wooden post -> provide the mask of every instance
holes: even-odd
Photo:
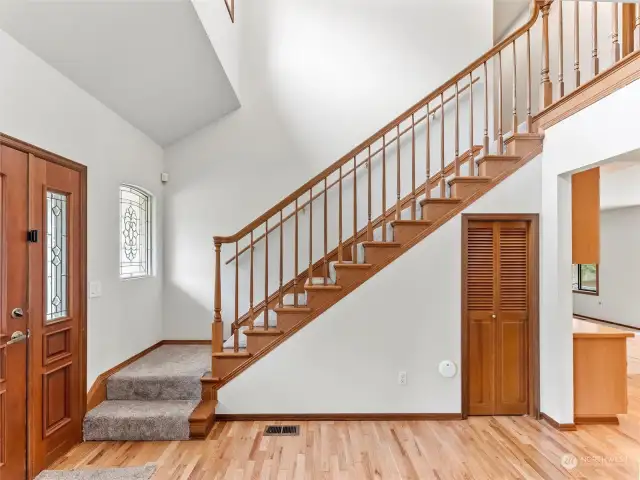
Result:
[[[612,32],[611,36],[612,40],[612,54],[613,62],[616,63],[620,60],[621,49],[619,41],[619,29],[618,25],[619,23],[618,14],[619,10],[617,2],[613,2],[611,8],[612,6]]]
[[[214,239],[215,255],[215,274],[214,297],[214,319],[212,327],[212,349],[213,353],[223,352],[223,325],[221,313],[221,242]]]
[[[542,59],[541,72],[540,106],[540,108],[544,109],[552,103],[552,84],[549,73],[550,70],[549,65],[549,12],[553,0],[538,0],[540,4],[542,19],[542,46],[541,55]]]

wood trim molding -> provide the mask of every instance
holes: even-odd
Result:
[[[459,413],[335,413],[319,414],[315,413],[313,414],[227,414],[217,415],[216,419],[220,421],[451,421],[462,420],[462,415]]]
[[[166,339],[159,342],[163,345],[211,345],[211,339],[187,340],[170,339]]]
[[[528,336],[529,354],[528,382],[529,388],[529,415],[535,418],[540,418],[540,359],[539,336],[539,240],[539,214],[462,214],[462,239],[461,256],[462,260],[461,311],[461,367],[460,371],[462,384],[461,407],[463,418],[467,418],[469,407],[469,347],[467,305],[467,239],[468,225],[470,221],[524,221],[530,223],[530,246],[529,255],[527,260],[530,267],[529,276],[530,289],[528,293],[530,297],[529,308]]]
[[[619,425],[619,421],[618,417],[614,415],[610,416],[587,416],[576,415],[574,418],[574,425]]]
[[[640,78],[640,51],[636,51],[624,58],[612,67],[598,75],[575,90],[557,101],[533,117],[533,131],[545,130],[600,100]]]
[[[408,242],[397,248],[389,249],[389,257],[382,262],[374,265],[367,271],[367,275],[361,282],[345,286],[325,303],[312,311],[308,316],[304,318],[294,327],[283,334],[278,339],[262,349],[222,378],[218,380],[216,388],[221,388],[244,371],[294,335],[308,324],[327,310],[336,303],[356,289],[400,256],[419,243],[444,224],[459,214],[471,204],[498,185],[542,152],[542,145],[539,145],[526,155],[511,169],[504,172],[496,177],[492,183],[487,184],[459,203],[450,211],[436,221],[428,228]]]
[[[566,424],[561,424],[545,413],[541,413],[540,416],[545,421],[551,426],[557,430],[563,432],[576,431],[577,429],[576,424],[572,423]]]
[[[608,320],[601,319],[574,313],[572,317],[576,318],[589,321],[594,321],[625,328],[630,329],[636,331],[640,331],[640,328],[633,326]]]

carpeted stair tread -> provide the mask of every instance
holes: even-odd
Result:
[[[199,400],[192,400],[135,401],[131,400],[108,400],[103,402],[87,414],[84,421],[84,441],[154,441],[189,440],[189,417],[200,402]]]
[[[211,356],[211,347],[207,345],[163,345],[110,377],[107,382],[107,400],[189,400],[201,399],[201,384],[200,380],[203,374],[210,370]]]

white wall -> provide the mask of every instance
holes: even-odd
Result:
[[[458,215],[334,306],[219,391],[217,412],[226,414],[295,413],[459,413],[461,406],[461,375],[448,379],[439,376],[438,365],[442,360],[452,360],[459,366],[461,354],[461,215]],[[540,178],[542,161],[537,157],[464,211],[464,213],[539,213],[541,204]],[[398,386],[398,371],[407,371],[407,386]]]
[[[571,282],[571,191],[570,174],[603,163],[635,155],[640,147],[640,139],[630,106],[640,104],[640,82],[636,81],[546,130],[545,136],[542,167],[542,200],[541,317],[541,410],[561,423],[571,423],[573,419],[572,317],[573,309]]]
[[[162,164],[162,150],[146,137],[0,30],[0,57],[2,61],[2,73],[0,77],[0,131],[74,160],[88,166],[88,279],[102,281],[103,297],[88,300],[88,386],[92,384],[97,375],[139,352],[162,338],[161,306],[162,270],[162,192],[159,180]],[[124,182],[139,185],[153,193],[156,226],[155,257],[156,273],[153,278],[125,281],[119,280],[119,184]]]
[[[269,3],[252,0],[237,2],[238,87],[243,108],[166,150],[165,166],[172,176],[166,191],[166,266],[165,335],[170,338],[209,338],[213,299],[213,235],[230,235],[276,203],[487,50],[492,42],[491,1],[404,0],[397,2],[354,0],[345,1],[277,0]],[[222,317],[228,322],[232,313],[227,307]],[[468,144],[466,133],[461,133],[461,145]],[[451,37],[453,28],[466,34]]]
[[[600,229],[601,255],[599,267],[599,290],[597,296],[573,293],[573,312],[579,314],[624,324],[640,327],[640,311],[637,304],[637,274],[640,270],[640,256],[637,252],[637,247],[640,243],[640,206],[602,211]]]

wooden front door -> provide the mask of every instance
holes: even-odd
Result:
[[[79,165],[0,134],[0,479],[21,480],[34,477],[83,438],[81,423],[86,404],[85,323],[85,219],[85,168]]]
[[[27,155],[22,152],[0,145],[0,478],[10,480],[26,478],[27,454],[27,336],[29,315],[28,302],[28,245],[27,241],[28,219],[28,170]]]
[[[468,414],[473,415],[519,415],[529,413],[529,316],[531,297],[531,234],[530,221],[471,221],[467,224],[466,239],[466,315],[468,367]]]
[[[80,338],[82,334],[82,287],[81,210],[83,206],[80,171],[47,161],[30,153],[29,160],[30,198],[29,205],[30,228],[39,232],[38,242],[30,244],[30,277],[31,337],[30,341],[31,399],[30,422],[32,426],[30,461],[34,475],[82,440],[82,422],[84,400],[83,361]]]

